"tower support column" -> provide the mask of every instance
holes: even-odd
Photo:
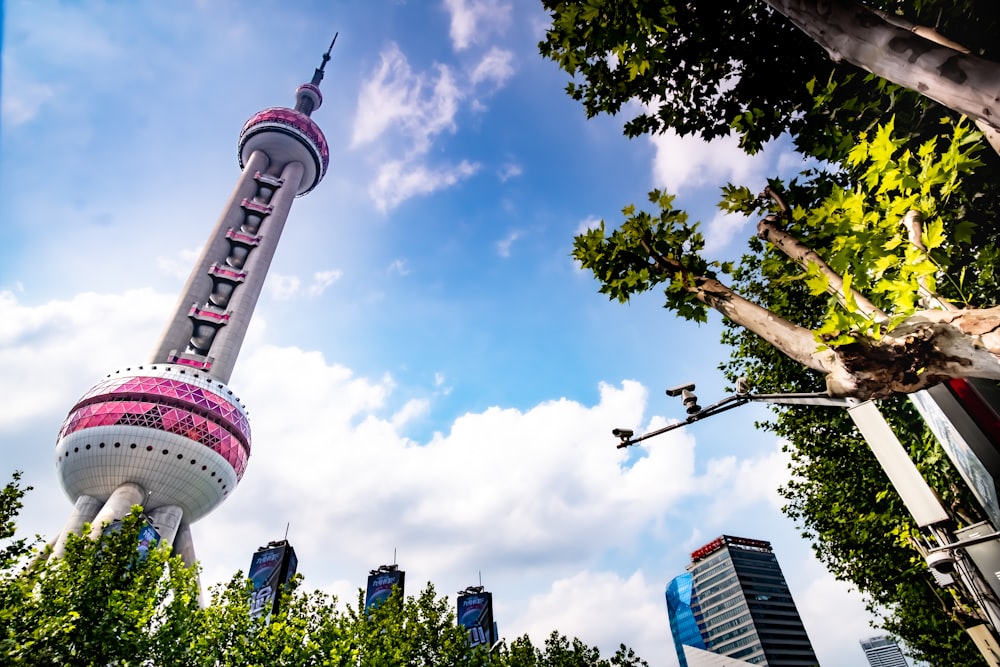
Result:
[[[253,151],[225,207],[199,257],[177,302],[174,312],[151,358],[151,363],[168,363],[172,352],[184,353],[192,334],[192,327],[188,314],[192,306],[205,303],[212,291],[211,268],[215,263],[224,262],[229,252],[229,243],[226,237],[227,229],[240,229],[243,218],[241,203],[244,199],[253,199],[258,186],[254,178],[256,172],[266,173],[271,161],[263,151]],[[221,381],[228,382],[231,366],[228,373],[215,374]]]
[[[93,521],[103,503],[98,499],[88,495],[81,495],[77,499],[73,509],[53,547],[52,557],[57,558],[62,557],[69,534],[81,534],[84,524]]]
[[[133,505],[142,505],[146,496],[145,490],[137,484],[129,482],[117,487],[93,520],[90,535],[91,539],[96,539],[101,536],[105,525],[128,514]]]
[[[182,519],[182,520],[173,542],[173,554],[180,556],[184,564],[189,568],[197,565],[197,559],[194,548],[193,536],[191,532],[190,525],[187,521]],[[205,603],[199,574],[197,578],[199,597],[198,601],[200,607],[204,608]]]
[[[197,565],[197,559],[195,553],[193,539],[189,524],[182,520],[173,542],[173,553],[182,557],[183,563],[189,567]]]
[[[181,523],[183,514],[183,510],[179,507],[175,505],[166,505],[155,509],[148,513],[149,520],[160,535],[160,539],[168,544],[173,545]]]

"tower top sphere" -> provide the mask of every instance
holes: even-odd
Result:
[[[329,149],[325,138],[318,126],[309,116],[297,110],[284,107],[273,107],[257,112],[245,124],[240,134],[238,146],[240,167],[243,168],[253,152],[259,150],[267,154],[272,162],[286,163],[297,160],[306,169],[297,190],[297,195],[303,195],[315,188],[324,176],[329,164]]]
[[[310,114],[322,104],[322,96],[319,86],[324,76],[324,71],[337,37],[336,33],[323,57],[320,67],[316,69],[310,82],[300,85],[296,90],[296,108],[274,107],[262,110],[248,120],[240,133],[238,148],[239,162],[241,169],[245,166],[254,151],[261,151],[268,156],[270,163],[283,165],[296,160],[304,166],[303,177],[297,188],[296,194],[300,196],[309,192],[321,181],[329,165],[329,151],[326,139],[316,123],[310,118]]]

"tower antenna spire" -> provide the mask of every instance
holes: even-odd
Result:
[[[311,80],[311,84],[318,87],[324,76],[325,67],[330,58],[330,54],[339,34],[339,30],[335,34],[327,51],[322,55],[322,62],[319,68],[316,69]]]

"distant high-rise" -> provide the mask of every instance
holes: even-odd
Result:
[[[897,642],[889,636],[876,636],[859,641],[869,663],[870,667],[909,667],[907,662]]]
[[[724,535],[693,552],[686,573],[674,578],[667,586],[666,599],[671,630],[681,667],[697,667],[692,661],[693,656],[705,655],[703,651],[752,664],[774,667],[807,667],[819,664],[769,542]],[[710,664],[699,659],[697,664]]]
[[[54,458],[63,488],[75,506],[53,549],[55,557],[62,552],[68,533],[79,533],[87,522],[92,524],[92,535],[97,536],[104,525],[128,513],[133,505],[141,505],[161,538],[189,563],[195,560],[189,525],[214,509],[235,489],[247,466],[251,448],[250,428],[245,408],[227,385],[293,200],[317,187],[328,167],[329,151],[325,136],[309,115],[321,105],[320,82],[331,53],[328,49],[310,82],[298,87],[295,107],[272,107],[256,113],[242,126],[237,153],[242,173],[191,274],[163,334],[148,362],[115,371],[93,387],[72,407],[59,432]],[[199,179],[196,155],[176,171],[176,183],[164,183],[163,198],[156,205],[166,205],[178,215],[191,215],[182,198],[173,196],[186,180]],[[116,332],[110,331],[107,345],[114,345]],[[158,230],[169,238],[171,230]]]

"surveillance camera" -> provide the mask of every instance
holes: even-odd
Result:
[[[744,396],[750,393],[750,388],[749,383],[746,377],[740,376],[736,381],[736,394],[740,396]]]
[[[666,394],[671,397],[675,397],[681,395],[685,391],[692,391],[696,388],[694,383],[690,383],[688,384],[680,385],[666,390]]]
[[[687,414],[692,415],[699,413],[702,409],[698,402],[697,396],[691,390],[684,389],[681,394],[682,398],[682,402],[686,408]]]
[[[634,431],[630,429],[615,428],[612,431],[613,436],[623,439],[629,439],[634,435]]]
[[[941,574],[950,574],[955,570],[956,559],[954,555],[951,551],[939,551],[930,553],[926,557],[927,565],[932,569]]]

